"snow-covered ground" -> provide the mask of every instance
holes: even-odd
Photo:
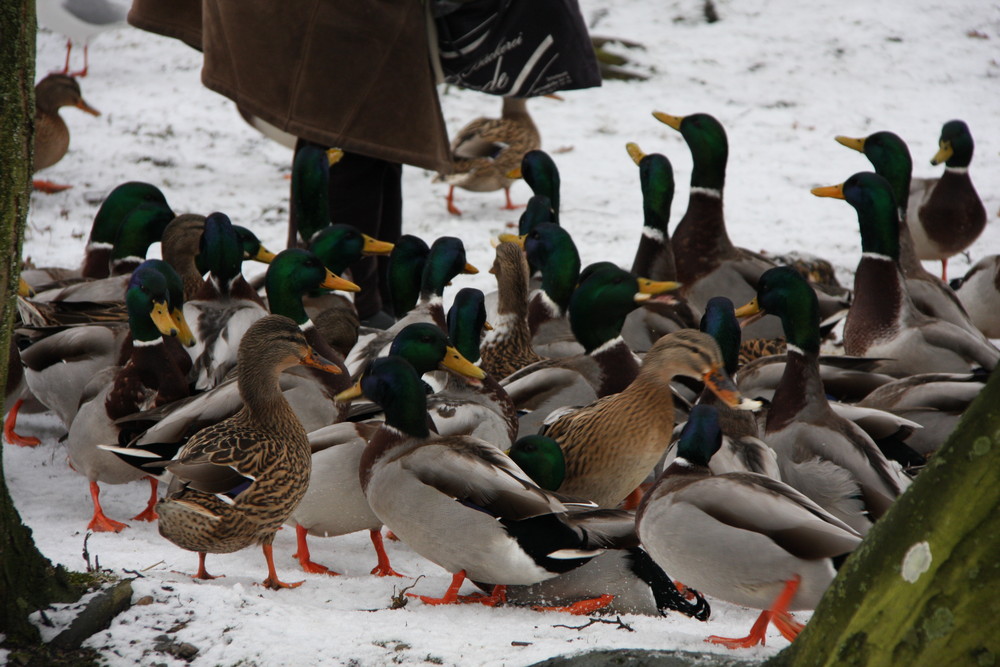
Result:
[[[833,142],[834,135],[863,136],[881,129],[893,130],[909,142],[917,176],[934,176],[942,170],[929,164],[943,122],[958,117],[968,122],[978,145],[971,173],[992,220],[1000,209],[1000,5],[978,1],[891,0],[887,2],[805,3],[788,0],[717,1],[721,22],[706,24],[700,0],[580,0],[594,35],[621,36],[646,45],[628,52],[651,77],[643,83],[608,82],[600,89],[565,93],[565,101],[533,100],[531,110],[562,174],[562,222],[573,234],[585,263],[607,259],[629,265],[642,227],[638,172],[623,148],[629,140],[672,159],[678,186],[673,218],[678,221],[686,205],[691,160],[680,134],[651,118],[653,109],[677,115],[706,111],[720,119],[728,131],[730,154],[726,193],[728,233],[736,244],[778,253],[795,250],[824,255],[848,284],[860,254],[856,217],[847,203],[812,197],[810,187],[837,183],[870,166],[864,157]],[[610,646],[729,651],[702,643],[707,634],[738,636],[746,632],[758,613],[713,600],[713,617],[705,624],[678,615],[622,618],[635,632],[600,624],[576,631],[579,618],[512,608],[427,607],[416,601],[399,610],[388,609],[393,591],[414,581],[369,577],[374,559],[366,534],[313,541],[313,558],[345,573],[342,577],[298,574],[292,531],[281,531],[274,546],[279,573],[285,580],[307,579],[299,589],[275,592],[254,585],[266,573],[259,550],[209,558],[209,570],[227,577],[208,582],[191,581],[197,558],[159,537],[155,526],[135,522],[123,534],[93,534],[87,545],[92,559],[121,575],[137,571],[136,597],[152,600],[128,611],[88,642],[114,664],[182,664],[181,660],[152,650],[161,634],[199,647],[195,665],[390,664],[524,665],[558,654]],[[266,140],[241,121],[232,103],[200,86],[200,54],[177,42],[127,28],[100,36],[90,48],[91,74],[80,82],[87,102],[105,113],[97,118],[64,109],[73,136],[69,154],[41,176],[75,188],[53,196],[34,194],[23,254],[39,265],[77,265],[95,212],[104,194],[128,179],[160,185],[176,212],[227,212],[235,222],[253,228],[273,251],[285,245],[290,150]],[[81,553],[91,508],[86,481],[68,468],[54,417],[25,416],[20,429],[44,438],[37,449],[3,446],[5,475],[19,509],[45,556],[76,570],[86,566]],[[457,193],[463,217],[449,216],[443,202],[447,187],[419,168],[404,169],[404,230],[427,239],[450,234],[464,239],[471,262],[485,270],[493,259],[489,239],[518,216],[500,209],[502,194]],[[476,116],[498,114],[499,99],[456,89],[441,90],[446,119],[452,131]],[[397,570],[422,577],[413,591],[440,595],[451,577],[398,543],[388,544]],[[148,487],[139,484],[105,488],[102,498],[109,515],[121,519],[142,509]],[[44,30],[38,36],[38,78],[62,64],[64,40]],[[972,259],[1000,251],[1000,227],[993,221],[970,250]],[[764,658],[788,643],[773,631],[766,646],[742,652],[746,658]],[[455,286],[492,287],[490,273],[456,279]],[[950,262],[950,275],[962,275],[970,262],[960,255]],[[522,182],[513,189],[514,200],[525,202],[531,192]]]

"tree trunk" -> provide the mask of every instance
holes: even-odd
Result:
[[[803,633],[789,647],[766,663],[770,667],[788,665],[1000,665],[1000,513],[1000,372],[995,372],[948,440],[909,489],[874,527],[845,565],[819,605]]]
[[[0,247],[4,256],[0,266],[0,350],[9,350],[20,264],[22,237],[31,194],[34,102],[34,70],[36,25],[34,0],[13,0],[0,3],[0,96],[3,112],[0,116],[0,198]],[[23,525],[9,495],[3,474],[3,464],[0,456],[0,632],[6,635],[5,643],[12,646],[36,643],[39,637],[37,629],[28,621],[28,614],[54,601],[72,599],[65,571],[54,568],[36,549],[29,529]],[[0,357],[0,385],[6,385],[8,355],[3,353]]]

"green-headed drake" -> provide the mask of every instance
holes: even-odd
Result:
[[[312,448],[313,471],[308,490],[289,520],[296,528],[298,550],[296,556],[306,572],[338,574],[312,561],[307,539],[308,535],[326,537],[343,535],[368,529],[378,557],[378,564],[371,572],[380,576],[395,575],[385,551],[380,531],[383,524],[370,508],[361,487],[358,474],[362,453],[384,416],[380,412],[364,422],[350,421],[334,424],[309,433]],[[462,355],[450,342],[444,331],[431,323],[415,323],[402,329],[392,343],[390,351],[408,360],[420,375],[438,370],[463,377],[481,380],[484,374]],[[435,421],[435,430],[440,432],[447,427],[438,423],[436,411],[430,404],[437,396],[429,396],[428,416]]]
[[[754,296],[756,281],[763,272],[774,266],[773,262],[754,252],[734,245],[728,235],[723,205],[728,151],[728,140],[722,124],[710,114],[698,113],[680,117],[654,111],[654,117],[681,133],[690,150],[693,162],[688,207],[671,237],[677,270],[677,280],[683,284],[680,292],[699,318],[707,300],[715,296],[726,296],[736,303],[744,303]],[[781,330],[777,322],[759,321],[744,333],[746,338],[780,338]],[[842,299],[820,294],[824,317],[835,316],[847,307]]]
[[[133,272],[125,298],[129,314],[129,335],[123,348],[121,365],[108,367],[94,374],[87,385],[78,411],[69,426],[67,445],[71,467],[89,479],[94,511],[88,530],[120,532],[126,525],[105,516],[99,501],[99,483],[120,484],[137,480],[149,474],[125,463],[112,453],[100,449],[99,445],[117,445],[123,427],[115,420],[147,409],[172,403],[189,395],[187,376],[191,362],[176,341],[180,330],[172,316],[171,289],[165,273],[173,270],[164,263],[152,260],[142,264]],[[150,478],[152,488],[149,506],[135,520],[154,520],[156,516],[152,509],[156,499],[156,479]]]
[[[913,239],[908,224],[899,224],[899,265],[906,282],[906,288],[916,307],[925,314],[949,321],[963,328],[974,329],[968,314],[953,290],[938,277],[925,270],[916,253]],[[899,211],[899,220],[907,220],[911,185],[916,179],[912,179],[912,160],[908,147],[898,135],[887,131],[878,131],[863,138],[835,137],[839,143],[863,153],[870,161],[878,174],[882,176],[890,183]]]
[[[967,124],[960,120],[950,120],[943,125],[938,143],[939,149],[931,160],[932,165],[945,164],[945,170],[940,179],[934,179],[918,184],[921,190],[910,196],[917,201],[910,207],[906,221],[914,240],[917,256],[923,260],[940,260],[942,264],[942,280],[947,281],[947,259],[967,248],[981,235],[986,223],[986,211],[969,175],[969,169],[974,149],[974,142]]]
[[[129,281],[129,275],[144,259],[149,247],[161,239],[174,216],[171,210],[156,202],[143,202],[131,209],[120,222],[110,255],[110,273],[108,277],[93,280],[77,281],[65,286],[39,290],[34,298],[39,301],[120,301]]]
[[[551,156],[543,150],[538,149],[529,151],[524,154],[519,168],[514,170],[509,174],[513,178],[522,177],[531,189],[534,195],[541,195],[548,198],[552,222],[559,224],[560,198],[561,181],[558,168]]]
[[[308,245],[316,234],[331,223],[329,204],[329,169],[344,156],[342,150],[326,148],[301,139],[294,155],[291,173],[290,209],[288,246]]]
[[[628,154],[639,168],[639,178],[643,201],[643,228],[632,266],[631,273],[658,281],[677,281],[677,272],[668,227],[671,205],[674,194],[674,181],[672,165],[666,157],[659,153],[645,154],[634,142],[626,145]],[[695,317],[687,303],[676,292],[648,300],[627,317],[623,330],[623,336],[633,351],[644,354],[662,335],[684,328],[695,328]]]
[[[840,185],[813,189],[815,195],[844,199],[856,209],[861,232],[862,254],[855,276],[855,297],[845,324],[844,343],[847,354],[888,358],[881,364],[881,371],[897,377],[926,372],[966,372],[975,366],[991,371],[1000,359],[1000,351],[979,333],[959,327],[947,321],[923,315],[912,304],[899,268],[898,212],[891,185],[882,176],[869,172],[859,172]]]
[[[386,331],[375,331],[359,337],[358,342],[346,361],[347,367],[353,375],[379,356],[385,354],[395,335],[404,327],[415,322],[431,321],[446,331],[447,325],[443,302],[443,291],[458,274],[478,274],[478,269],[467,262],[464,244],[459,238],[446,236],[436,239],[430,248],[423,263],[420,284],[419,302]],[[396,282],[390,274],[390,286]]]
[[[534,351],[544,358],[563,357],[580,354],[583,350],[573,335],[568,318],[569,301],[578,282],[581,265],[579,253],[570,234],[556,223],[539,223],[523,236],[501,235],[500,240],[516,242],[524,248],[529,266],[541,272],[541,286],[529,293],[527,317]]]
[[[780,481],[754,473],[713,474],[709,466],[723,439],[714,407],[696,405],[679,439],[677,457],[663,472],[640,505],[635,521],[641,544],[656,563],[677,580],[701,592],[740,605],[764,610],[746,638],[708,637],[708,641],[732,648],[747,648],[763,642],[770,622],[791,642],[803,627],[790,616],[789,611],[815,608],[843,560],[861,541],[861,535],[798,491]]]
[[[763,438],[777,453],[783,479],[861,533],[866,533],[871,521],[883,515],[892,503],[909,486],[909,481],[896,466],[888,461],[865,431],[853,422],[836,414],[828,401],[820,374],[818,361],[820,345],[819,310],[812,287],[792,267],[776,267],[761,275],[755,298],[735,312],[740,317],[775,315],[782,324],[787,342],[787,356],[783,373],[768,410]]]
[[[458,603],[458,592],[465,578],[494,586],[492,596],[472,600],[494,605],[503,599],[503,585],[535,583],[582,565],[601,548],[634,545],[634,530],[630,514],[578,509],[535,485],[507,456],[490,444],[468,436],[435,437],[428,428],[424,385],[412,366],[394,354],[375,361],[359,382],[365,396],[381,405],[387,419],[371,439],[361,458],[360,479],[371,509],[405,544],[454,575],[450,586],[442,598],[420,597],[426,604]]]
[[[240,340],[254,322],[268,314],[260,298],[242,276],[241,266],[245,256],[243,244],[229,218],[223,213],[215,212],[205,218],[197,256],[208,270],[207,277],[196,294],[184,303],[185,319],[193,326],[197,344],[188,351],[193,361],[192,375],[196,389],[203,391],[218,385],[236,364]]]

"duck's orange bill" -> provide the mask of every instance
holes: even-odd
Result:
[[[516,244],[523,249],[525,245],[526,235],[519,235],[504,233],[505,234],[500,234],[498,238],[500,242],[511,242]]]
[[[742,410],[755,410],[760,408],[762,404],[758,401],[752,400],[743,396],[726,372],[720,367],[713,367],[710,371],[704,374],[702,379],[706,386],[730,407]]]
[[[299,363],[302,365],[309,366],[327,372],[340,375],[343,371],[339,366],[322,357],[314,350],[310,348],[306,356],[301,359]]]
[[[101,112],[92,107],[88,104],[81,98],[75,106],[85,112],[95,116],[100,116]]]
[[[646,295],[654,296],[679,289],[683,285],[675,281],[655,281],[645,278],[638,278],[639,293]]]
[[[939,145],[939,150],[931,160],[931,165],[936,165],[947,162],[953,154],[954,150],[950,142],[946,141],[941,141]]]

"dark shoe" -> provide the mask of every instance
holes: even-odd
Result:
[[[378,311],[373,315],[360,321],[361,326],[376,329],[384,330],[389,328],[395,324],[395,319],[390,315],[384,311]]]

